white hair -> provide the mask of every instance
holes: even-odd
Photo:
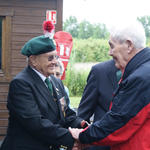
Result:
[[[119,41],[121,43],[125,42],[127,40],[133,41],[131,42],[133,43],[135,48],[138,49],[144,48],[146,45],[146,40],[145,31],[143,26],[139,21],[135,20],[134,21],[122,22],[122,20],[120,25],[119,23],[116,27],[112,27],[110,31],[110,36],[115,40]]]
[[[60,67],[60,74],[62,75],[64,71],[64,66],[61,60],[59,58],[57,61],[57,66]]]

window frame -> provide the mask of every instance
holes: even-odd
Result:
[[[1,69],[2,65],[1,67],[2,61],[2,55],[1,57],[2,51],[2,23],[3,17],[0,16],[0,40],[1,38],[0,43],[0,71]]]
[[[13,12],[13,9],[4,9],[0,8],[0,17],[4,18],[2,20],[2,44],[1,57],[1,61],[0,78],[0,82],[9,82],[11,79],[11,73],[10,69],[11,65],[11,30],[12,30],[11,28]]]

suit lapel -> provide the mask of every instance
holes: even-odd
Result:
[[[55,78],[54,80],[53,76],[51,76],[51,82],[53,86],[54,92],[55,97],[56,97],[59,109],[61,119],[64,120],[64,115],[62,111],[60,100],[61,97],[62,99],[62,95],[60,90],[61,90],[59,87],[58,82],[55,82]]]
[[[107,68],[110,69],[110,73],[108,74],[107,75],[109,79],[111,84],[112,84],[113,90],[114,91],[117,87],[117,83],[118,85],[117,80],[117,75],[116,77],[117,68],[113,65],[112,64],[111,68]]]
[[[48,89],[42,80],[39,76],[38,74],[37,76],[37,74],[34,70],[29,67],[28,66],[28,70],[29,72],[32,76],[34,84],[36,88],[40,95],[42,95],[43,99],[47,101],[48,104],[55,113],[56,111],[55,107],[55,103],[53,99],[53,98]]]

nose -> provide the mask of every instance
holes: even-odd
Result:
[[[57,63],[57,59],[53,59],[51,62],[51,64],[56,65]]]

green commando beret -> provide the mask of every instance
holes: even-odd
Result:
[[[56,50],[56,47],[53,41],[53,40],[48,37],[46,37],[43,35],[41,36],[35,37],[30,40],[26,43],[25,44],[22,48],[21,51],[22,54],[29,57],[31,55],[37,55],[49,52]]]

